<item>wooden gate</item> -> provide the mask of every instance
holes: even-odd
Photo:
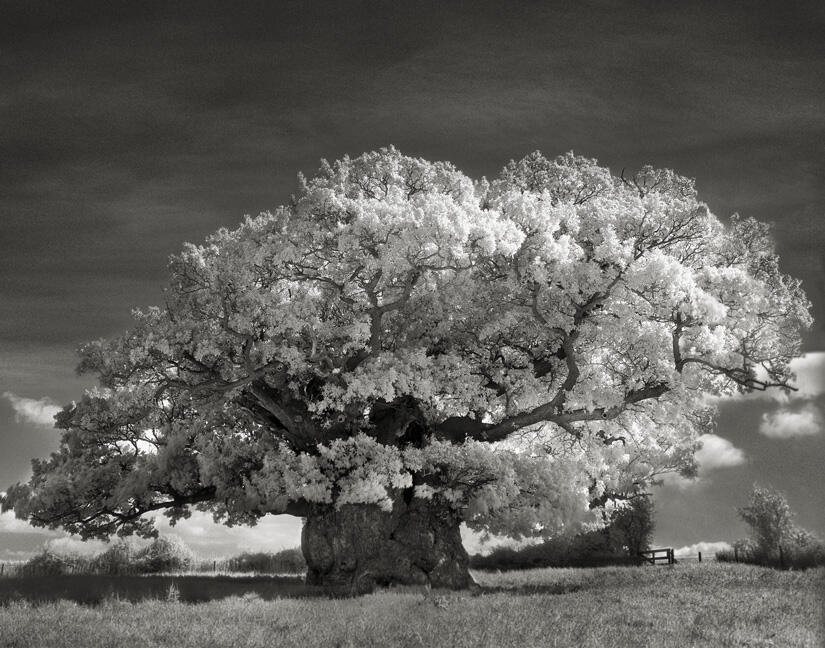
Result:
[[[676,561],[673,548],[663,548],[639,552],[639,556],[645,561],[651,564],[655,565],[658,563],[672,565],[676,563]]]

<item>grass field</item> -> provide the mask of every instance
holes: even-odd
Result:
[[[825,645],[823,630],[823,603],[825,599],[825,568],[792,573],[736,564],[706,563],[665,567],[580,569],[548,569],[498,574],[475,573],[481,589],[474,593],[429,592],[418,589],[389,590],[353,599],[301,598],[312,592],[284,587],[281,597],[275,594],[271,579],[248,579],[239,586],[222,588],[215,582],[205,602],[187,603],[179,599],[188,586],[186,578],[163,580],[164,598],[130,601],[111,591],[98,605],[84,605],[65,600],[36,604],[15,599],[0,607],[0,646],[18,648],[60,646],[84,648],[107,647],[164,646],[203,648],[222,646],[272,647],[277,646],[415,646],[480,647],[595,646],[602,648],[640,646],[684,648],[688,646],[724,647],[728,646],[819,647]],[[8,596],[11,578],[0,581]]]

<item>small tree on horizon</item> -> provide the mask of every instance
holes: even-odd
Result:
[[[625,550],[628,556],[634,557],[645,551],[650,549],[655,527],[654,505],[652,495],[643,493],[631,499],[628,505],[614,512],[611,516],[607,530],[610,534],[613,550]]]
[[[793,516],[786,498],[782,493],[771,487],[761,487],[755,485],[750,495],[749,505],[737,509],[738,515],[751,527],[751,536],[757,548],[769,555],[777,553],[782,541],[789,537],[794,527]]]
[[[726,561],[739,560],[745,562],[776,567],[801,569],[825,565],[825,543],[814,534],[794,523],[794,515],[784,494],[772,487],[755,485],[751,492],[748,505],[737,509],[739,515],[750,527],[750,537],[737,540],[734,544],[734,551],[719,552],[716,558]]]
[[[359,591],[381,583],[421,583],[458,588],[472,584],[459,526],[516,537],[570,534],[599,522],[602,507],[668,472],[692,473],[697,439],[713,422],[705,395],[790,387],[790,359],[799,354],[801,333],[810,323],[809,304],[798,281],[781,273],[768,226],[737,216],[725,225],[699,199],[693,181],[668,170],[645,167],[635,174],[616,177],[594,160],[569,153],[550,160],[537,152],[506,166],[495,180],[474,182],[449,163],[410,158],[391,148],[323,164],[288,205],[212,234],[202,246],[188,244],[169,263],[170,279],[163,306],[135,312],[135,327],[118,337],[84,345],[78,370],[95,374],[101,384],[57,415],[61,447],[47,459],[34,459],[32,479],[9,489],[1,505],[36,525],[64,529],[85,537],[155,533],[149,513],[164,510],[173,523],[199,508],[227,524],[253,524],[264,515],[287,513],[305,518],[302,543],[310,583]]]
[[[770,558],[778,557],[782,544],[793,540],[799,534],[794,522],[794,516],[784,494],[772,487],[762,487],[755,484],[751,492],[748,505],[737,509],[738,514],[751,530],[751,539],[755,552],[760,555]]]

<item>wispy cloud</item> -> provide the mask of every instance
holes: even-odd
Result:
[[[759,432],[764,436],[775,439],[786,439],[796,437],[813,436],[821,433],[823,429],[823,416],[817,407],[811,402],[799,409],[781,408],[775,411],[763,414],[759,428]]]
[[[36,399],[22,397],[10,392],[3,392],[2,397],[9,401],[15,413],[15,417],[18,422],[25,422],[48,427],[54,426],[54,416],[63,409],[51,399],[47,397]]]

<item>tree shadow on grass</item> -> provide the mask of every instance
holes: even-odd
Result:
[[[144,576],[128,575],[63,575],[59,576],[37,576],[0,578],[0,606],[16,601],[25,601],[34,604],[66,600],[88,605],[96,605],[108,600],[118,600],[134,602],[146,600],[171,600],[189,603],[197,603],[232,597],[254,596],[266,600],[281,598],[312,598],[329,596],[322,588],[305,585],[302,576],[234,576],[212,575],[207,576],[189,575]]]
[[[264,600],[283,598],[319,598],[346,597],[352,595],[351,591],[331,592],[321,587],[306,585],[302,576],[165,575],[161,576],[111,575],[78,575],[8,577],[0,579],[0,606],[23,601],[34,605],[66,600],[85,605],[97,605],[110,600],[137,602],[148,600],[166,600],[187,603],[200,603],[234,597],[252,597]],[[555,583],[551,584],[529,584],[513,586],[480,586],[467,592],[474,597],[503,593],[510,595],[561,595],[579,591],[583,587],[578,584]],[[400,591],[389,588],[387,592]]]
[[[513,595],[527,596],[534,595],[561,595],[573,593],[583,589],[582,584],[564,583],[552,583],[548,584],[529,584],[513,586],[482,586],[475,591],[474,594],[480,596],[503,593]]]

